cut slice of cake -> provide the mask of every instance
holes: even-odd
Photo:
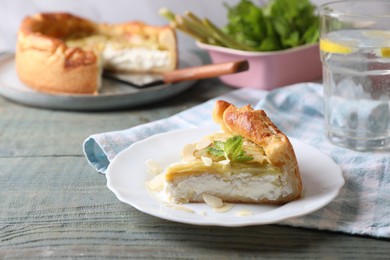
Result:
[[[199,202],[204,202],[204,194],[209,194],[218,197],[225,202],[240,203],[283,204],[301,197],[302,185],[298,164],[293,148],[287,136],[274,125],[263,110],[254,110],[250,105],[240,108],[219,99],[216,103],[213,113],[213,118],[221,127],[222,131],[205,137],[197,143],[187,145],[183,148],[182,161],[171,164],[167,169],[165,175],[166,182],[165,190],[170,200],[176,203]]]

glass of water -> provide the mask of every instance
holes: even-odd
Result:
[[[345,0],[325,4],[320,7],[321,31],[320,46],[323,69],[325,129],[330,141],[334,144],[360,151],[375,150],[390,150],[390,1],[375,1]]]

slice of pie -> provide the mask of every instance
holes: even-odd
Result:
[[[105,70],[126,72],[159,73],[176,69],[178,64],[178,59],[176,33],[170,26],[153,26],[140,22],[132,22],[117,24],[101,24],[67,13],[42,13],[27,17],[23,20],[18,32],[15,61],[18,76],[26,85],[39,91],[53,93],[75,93],[86,94],[97,93],[101,85],[102,71]]]
[[[238,203],[282,204],[300,198],[302,189],[302,183],[296,157],[292,146],[287,136],[274,125],[263,110],[255,110],[249,106],[238,108],[227,102],[219,100],[216,104],[213,113],[213,118],[221,127],[222,131],[205,137],[197,143],[186,145],[183,150],[182,161],[170,165],[167,169],[165,175],[166,181],[165,190],[170,200],[177,203],[198,202],[204,202],[204,194],[212,195],[221,199],[225,202]]]

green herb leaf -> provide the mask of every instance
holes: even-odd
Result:
[[[160,9],[160,14],[170,21],[171,25],[200,41],[206,43],[236,49],[248,51],[270,51],[281,50],[294,47],[305,44],[318,42],[319,36],[319,20],[318,16],[315,12],[316,8],[311,4],[310,0],[271,0],[264,6],[257,6],[250,0],[241,0],[238,4],[231,6],[225,3],[224,5],[227,9],[228,23],[222,30],[215,25],[207,18],[203,19],[190,12],[186,12],[183,16],[177,15],[165,8]]]
[[[310,0],[272,0],[266,5],[261,7],[255,5],[251,0],[241,0],[237,5],[233,6],[225,5],[228,11],[228,23],[225,28],[226,33],[242,44],[246,45],[259,51],[269,51],[290,48],[309,43],[313,43],[318,41],[319,35],[318,17],[315,12],[315,6],[311,4]]]
[[[219,158],[219,157],[223,157],[225,155],[223,150],[217,149],[213,147],[210,147],[208,150],[209,153],[213,156]]]
[[[223,151],[224,149],[224,142],[220,141],[214,141],[214,145],[216,149],[221,150]]]
[[[226,142],[218,141],[214,141],[212,147],[209,148],[208,151],[212,156],[217,157],[225,157],[225,158],[230,160],[231,161],[240,161],[240,162],[253,160],[253,157],[249,156],[246,155],[246,153],[243,149],[243,140],[241,136],[237,135],[227,139]]]

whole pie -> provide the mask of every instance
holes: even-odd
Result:
[[[165,172],[165,190],[170,200],[177,203],[196,202],[203,202],[205,194],[220,198],[223,202],[240,203],[282,204],[300,198],[302,190],[302,183],[296,157],[292,146],[287,136],[274,125],[263,110],[254,110],[250,105],[239,108],[225,101],[220,100],[216,102],[212,117],[221,127],[222,131],[207,136],[195,144],[189,144],[184,147],[181,161],[171,164]]]
[[[42,13],[24,18],[19,30],[16,49],[16,68],[19,78],[30,87],[43,92],[56,93],[75,93],[86,94],[97,93],[100,87],[103,70],[118,71],[124,72],[157,73],[174,70],[178,64],[177,42],[175,32],[170,26],[153,26],[140,22],[131,22],[119,24],[101,24],[67,13]]]

